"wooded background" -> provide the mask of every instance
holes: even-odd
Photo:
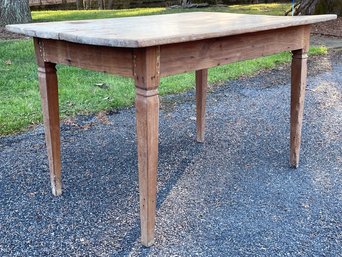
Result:
[[[124,8],[147,7],[168,6],[180,4],[183,1],[179,0],[29,0],[30,7],[34,10],[47,8],[52,9],[75,9],[77,5],[79,9],[119,9]],[[222,4],[242,4],[261,3],[284,2],[288,2],[291,0],[193,0],[190,2],[195,3]]]
[[[56,7],[65,9],[74,8],[77,6],[82,9],[82,8],[89,9],[94,9],[98,8],[103,9],[110,9],[140,7],[164,6],[168,6],[178,4],[180,0],[169,0],[165,1],[161,0],[29,0],[29,2],[31,9],[39,9],[39,7],[43,8],[52,8]]]
[[[128,8],[143,7],[166,6],[170,6],[176,4],[181,4],[185,7],[190,3],[201,3],[205,2],[211,4],[247,4],[281,2],[290,2],[290,0],[194,0],[192,1],[186,0],[110,0],[0,0],[0,26],[3,26],[7,24],[26,23],[31,21],[31,14],[30,10],[53,9],[113,9]],[[342,0],[297,0],[295,11],[295,15],[317,14],[334,13],[341,16],[342,14]],[[289,9],[287,14],[291,14],[291,9]]]

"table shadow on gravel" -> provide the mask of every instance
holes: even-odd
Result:
[[[94,123],[94,117],[80,116],[75,120],[79,127],[62,124],[61,131],[63,194],[59,197],[53,197],[50,191],[49,176],[43,129],[39,128],[35,131],[12,137],[5,137],[1,139],[1,146],[4,151],[4,158],[8,157],[8,162],[0,166],[2,170],[1,176],[2,206],[7,206],[7,210],[1,210],[4,232],[12,234],[5,236],[0,244],[9,246],[3,248],[4,253],[16,252],[16,249],[27,248],[28,252],[39,249],[41,254],[59,253],[48,242],[46,247],[37,246],[40,240],[46,241],[61,241],[57,244],[74,244],[88,248],[89,252],[96,254],[99,245],[109,249],[116,249],[111,253],[116,256],[125,255],[134,244],[139,245],[140,233],[137,163],[135,136],[135,120],[130,118],[134,115],[134,110],[124,110],[123,113],[111,117],[112,126],[104,125],[90,126],[86,131],[79,128],[85,125]],[[157,211],[169,192],[202,146],[193,139],[180,134],[175,140],[160,135],[159,177],[158,182]],[[147,254],[149,249],[142,247],[142,254]],[[190,124],[191,130],[195,129],[194,124]],[[18,153],[14,156],[10,156],[13,151]],[[43,232],[46,239],[40,237]],[[182,153],[181,159],[178,153]]]

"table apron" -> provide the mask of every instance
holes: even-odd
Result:
[[[127,77],[133,77],[133,49],[90,45],[75,43],[59,40],[45,39],[37,38],[38,43],[44,62],[49,62],[59,64],[63,64],[96,71],[120,75]]]
[[[161,76],[165,76],[213,67],[238,61],[256,58],[262,56],[270,55],[284,51],[290,51],[304,48],[307,52],[309,46],[310,24],[304,26],[300,26],[264,31],[244,34],[203,40],[188,42],[180,44],[162,45],[160,51],[160,70]]]
[[[308,50],[309,45],[310,25],[299,26],[256,32],[230,36],[200,40],[188,42],[158,46],[160,49],[160,68],[160,77],[204,69],[234,62],[269,55],[283,51],[290,51],[300,49]],[[44,62],[48,62],[67,65],[129,77],[134,77],[135,53],[137,52],[132,48],[111,47],[103,46],[87,45],[58,40],[35,38],[38,44],[40,53]]]

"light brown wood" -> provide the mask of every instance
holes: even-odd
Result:
[[[41,43],[43,54],[43,58],[45,62],[49,62],[69,65],[87,69],[130,77],[133,77],[133,65],[132,61],[133,55],[133,50],[129,48],[124,48],[97,46],[80,44],[64,41],[41,39]]]
[[[161,46],[161,76],[165,76],[213,67],[238,61],[245,60],[268,55],[284,51],[299,49],[303,47],[303,38],[310,26],[301,26],[244,34],[234,36],[202,40],[178,44],[165,45]]]
[[[308,25],[275,30],[221,38],[201,40],[179,44],[174,44],[161,46],[160,68],[161,76],[166,76],[190,71],[203,69],[242,60],[255,58],[259,56],[265,56],[282,51],[299,49],[306,45],[303,39],[309,29]],[[88,69],[116,74],[128,77],[133,77],[133,49],[85,45],[62,41],[45,39],[41,39],[41,45],[43,53],[43,60],[46,62],[59,63]]]
[[[291,71],[291,116],[290,139],[290,166],[297,168],[299,164],[299,160],[301,140],[301,136],[302,124],[304,108],[304,102],[306,86],[307,68],[307,54],[304,49],[300,49],[292,52],[293,53]]]
[[[57,73],[56,75],[55,63],[43,62],[40,40],[35,39],[34,44],[35,44],[36,56],[38,67],[38,75],[42,107],[44,122],[46,143],[49,163],[51,186],[53,195],[57,196],[62,194],[61,173],[60,139],[59,113],[58,92]]]
[[[206,101],[207,90],[208,78],[208,69],[204,69],[202,70],[197,70],[196,73],[196,118],[197,134],[196,136],[197,142],[204,142],[205,126]]]
[[[137,49],[134,54],[134,74],[136,89],[136,111],[137,133],[138,155],[139,186],[140,196],[141,239],[142,244],[146,246],[151,246],[154,242],[155,215],[156,209],[157,176],[158,154],[158,130],[159,108],[159,102],[158,91],[160,72],[159,73],[160,65],[160,54],[159,47],[154,47],[143,49]]]
[[[163,15],[103,19],[89,20],[23,24],[5,26],[10,31],[35,37],[60,40],[83,44],[135,48],[193,41],[204,39],[222,37],[270,30],[301,25],[305,25],[329,20],[336,19],[337,15],[321,15],[288,17],[280,16],[258,15],[211,12],[193,12],[189,13],[182,13]]]

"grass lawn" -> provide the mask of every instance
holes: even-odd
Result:
[[[270,4],[262,4],[240,5],[232,5],[225,7],[215,7],[203,8],[195,9],[197,8],[182,9],[174,8],[176,9],[160,8],[138,8],[134,9],[114,10],[76,10],[54,11],[36,11],[32,12],[32,17],[34,22],[57,21],[69,20],[88,19],[108,18],[123,17],[143,15],[162,14],[166,14],[184,12],[205,11],[210,12],[228,12],[235,13],[256,14],[279,15],[283,15],[292,5],[288,3],[272,3]]]
[[[33,45],[31,40],[11,40],[9,41],[0,41],[0,135],[9,134],[27,129],[30,125],[40,123],[42,119],[38,87],[37,70],[34,58]],[[58,67],[59,85],[60,107],[61,117],[65,118],[79,114],[86,114],[133,105],[134,99],[134,85],[131,79],[60,65]],[[259,70],[273,67],[281,63],[289,62],[291,58],[288,52],[275,55],[213,68],[209,70],[209,82],[217,84],[225,80],[237,78],[243,75],[251,75]],[[87,11],[45,11],[32,13],[34,21],[50,21],[72,19],[86,19],[110,17],[116,17],[162,13],[179,12],[184,10],[178,9],[151,8],[145,9],[102,11],[95,10]],[[160,79],[161,83],[159,91],[161,95],[186,91],[194,87],[194,73],[187,73]],[[288,8],[289,4],[261,4],[255,5],[232,6],[223,8],[206,8],[205,11],[216,11],[254,13],[281,14]],[[323,47],[311,48],[311,54],[323,54],[328,50]]]

